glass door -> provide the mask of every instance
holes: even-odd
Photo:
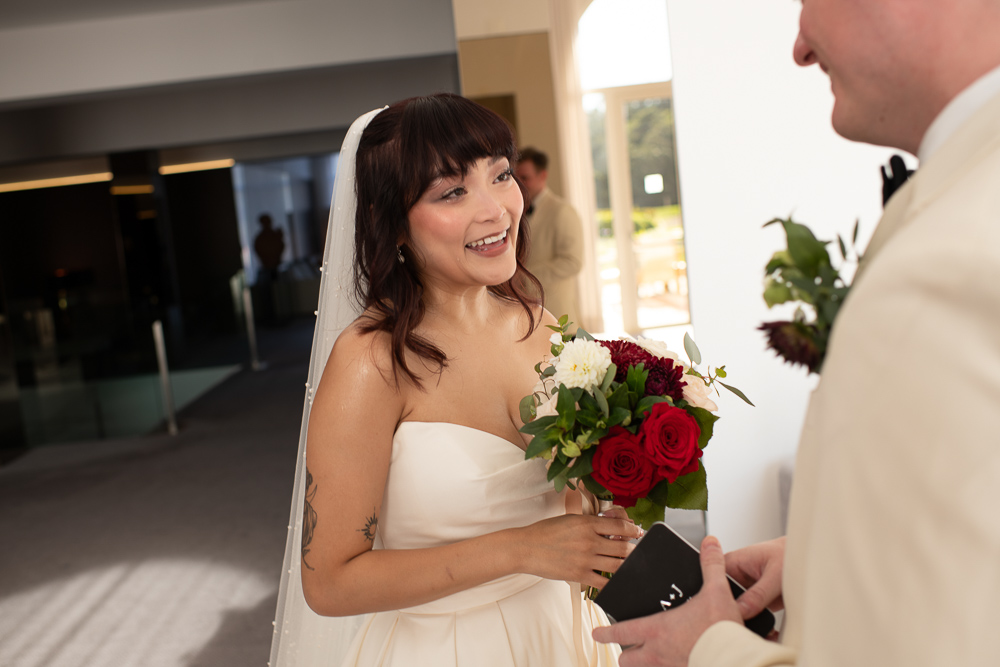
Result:
[[[584,105],[588,117],[594,167],[597,204],[597,254],[606,331],[633,332],[690,323],[683,227],[678,187],[671,88],[669,82],[606,89],[585,94]]]

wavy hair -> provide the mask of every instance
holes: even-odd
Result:
[[[437,178],[465,175],[478,159],[506,157],[513,166],[519,154],[510,126],[497,114],[461,96],[444,93],[430,96],[411,98],[395,103],[375,116],[362,134],[356,156],[357,213],[356,217],[354,283],[355,295],[366,314],[360,325],[362,332],[383,331],[390,335],[393,373],[398,386],[400,373],[419,387],[421,382],[406,361],[406,349],[443,371],[448,359],[442,350],[415,332],[425,314],[424,286],[412,257],[410,262],[397,261],[397,239],[409,237],[408,213]],[[534,309],[542,304],[542,284],[523,266],[529,247],[527,224],[523,212],[515,248],[516,272],[507,282],[487,287],[496,297],[520,304],[528,318],[527,338],[538,326]],[[517,180],[523,199],[528,200],[524,186]]]

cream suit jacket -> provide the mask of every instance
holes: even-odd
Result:
[[[577,277],[583,265],[583,230],[580,217],[570,205],[546,188],[534,201],[535,209],[529,219],[530,251],[525,267],[540,280],[544,290],[544,306],[557,318],[564,314],[569,316],[570,321],[580,324],[578,302]],[[575,331],[575,325],[569,331]]]
[[[795,664],[806,667],[925,666],[1000,666],[1000,97],[996,97],[959,128],[892,198],[870,244],[860,272],[836,322],[826,362],[806,416],[796,466],[791,502],[784,574],[785,625],[780,644],[763,641],[736,623],[714,624],[696,644],[689,665],[715,667]]]

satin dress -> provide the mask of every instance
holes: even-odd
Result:
[[[367,615],[347,654],[343,667],[607,667],[617,665],[618,646],[596,644],[591,637],[593,627],[609,624],[602,610],[583,596],[578,585],[516,573],[419,606]],[[499,436],[462,425],[439,422],[404,422],[396,430],[378,530],[383,549],[413,549],[445,545],[507,528],[520,527],[565,513],[565,500],[547,480],[544,460],[525,460],[523,450]]]

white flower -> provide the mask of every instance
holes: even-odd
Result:
[[[658,357],[669,359],[678,364],[679,358],[677,354],[671,351],[664,342],[650,338],[638,337],[634,342],[648,352]]]
[[[582,339],[576,339],[566,343],[559,356],[551,361],[556,369],[553,379],[557,386],[561,383],[570,388],[582,388],[588,391],[601,384],[611,364],[611,355],[609,350],[595,341],[590,341]]]
[[[549,342],[553,345],[562,345],[563,343],[562,335],[558,332],[554,332],[550,337]]]
[[[685,384],[682,390],[684,399],[692,405],[714,412],[718,412],[718,407],[710,397],[710,389],[706,386],[704,381],[696,376],[685,375],[683,378]]]

